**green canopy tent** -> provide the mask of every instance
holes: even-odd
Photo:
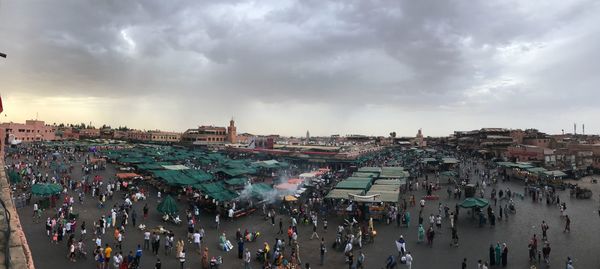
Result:
[[[33,195],[42,196],[49,196],[53,195],[58,194],[62,191],[62,186],[58,184],[42,184],[38,183],[33,185],[32,184],[31,191]]]
[[[460,207],[465,208],[481,208],[485,207],[489,205],[489,203],[486,199],[480,198],[475,198],[471,197],[473,198],[468,198],[463,201],[460,205]]]
[[[176,201],[174,200],[172,196],[168,195],[158,204],[157,208],[157,212],[158,211],[164,214],[176,214],[178,211],[178,209]]]
[[[10,180],[11,183],[16,184],[21,182],[22,178],[18,171],[13,170],[9,170],[11,171],[8,171],[8,176]]]

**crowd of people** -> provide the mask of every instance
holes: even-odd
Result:
[[[200,257],[202,269],[215,268],[224,261],[219,255],[210,257],[205,228],[199,225],[200,211],[197,203],[186,212],[187,235],[180,235],[168,230],[151,230],[143,224],[149,214],[150,208],[144,197],[154,195],[161,199],[161,192],[152,191],[149,187],[140,186],[133,194],[118,179],[101,177],[96,173],[105,169],[106,164],[94,162],[94,152],[81,152],[34,147],[21,147],[18,151],[7,154],[6,169],[18,171],[23,177],[23,181],[14,191],[15,197],[23,197],[26,205],[31,202],[31,194],[28,190],[34,183],[56,183],[64,188],[59,195],[50,196],[46,212],[42,214],[42,203],[37,199],[33,205],[33,219],[45,226],[46,235],[51,244],[66,245],[66,258],[73,262],[91,254],[98,269],[115,268],[124,269],[139,268],[141,259],[150,252],[155,260],[155,268],[161,269],[162,262],[159,256],[176,258],[181,268],[185,268],[187,259],[196,254]],[[214,228],[219,231],[218,244],[222,251],[237,251],[237,257],[246,269],[258,264],[263,268],[310,268],[314,266],[302,259],[302,241],[319,240],[319,266],[326,266],[329,251],[340,250],[349,269],[375,268],[381,265],[381,261],[368,261],[366,245],[374,242],[377,234],[375,220],[356,208],[357,213],[345,217],[341,224],[334,226],[335,238],[326,238],[322,235],[328,232],[328,218],[335,218],[332,206],[324,198],[329,187],[336,183],[337,177],[332,175],[331,182],[307,192],[299,203],[286,203],[277,206],[262,204],[262,216],[274,229],[267,231],[254,231],[240,227],[231,241],[221,229],[222,212],[226,220],[232,220],[235,204],[231,204],[215,215]],[[488,162],[469,156],[460,156],[461,164],[456,167],[457,177],[447,183],[441,182],[439,172],[429,171],[419,163],[401,163],[412,171],[405,196],[399,203],[385,205],[385,219],[376,225],[396,225],[400,233],[413,233],[417,235],[417,243],[432,247],[442,247],[435,242],[440,235],[450,234],[450,247],[459,247],[459,230],[457,219],[461,210],[458,203],[466,194],[467,185],[475,184],[476,196],[490,199],[488,208],[474,211],[481,226],[489,225],[492,230],[498,221],[508,221],[509,215],[516,214],[515,206],[517,198],[530,196],[533,202],[539,203],[545,198],[547,204],[555,204],[565,224],[564,232],[570,232],[571,219],[567,213],[566,204],[554,190],[546,188],[526,188],[522,195],[508,188],[498,186],[498,176]],[[543,220],[540,225],[541,239],[534,233],[528,244],[530,264],[550,263],[551,248],[548,237],[549,225]],[[483,253],[475,266],[479,269],[509,266],[509,245],[505,242],[490,243],[489,254]],[[394,236],[396,253],[390,253],[383,265],[387,268],[396,268],[402,265],[411,268],[417,258],[407,249],[412,246],[403,235]],[[78,219],[78,208],[85,203],[95,203],[101,215],[92,224]],[[126,249],[123,244],[131,233],[143,232],[143,242],[135,242],[135,249]],[[389,162],[391,157],[382,156],[369,165],[382,166]],[[261,240],[261,248],[253,255],[248,244]],[[272,244],[261,239],[267,234],[276,237]],[[81,169],[81,178],[75,179],[72,175],[74,169]],[[431,202],[442,197],[445,188],[448,198],[443,202]],[[301,238],[300,228],[311,232],[307,238]],[[465,257],[461,268],[473,268]],[[410,211],[419,212],[413,221]],[[572,267],[574,262],[569,258],[567,264]],[[426,216],[425,210],[434,212]],[[141,206],[141,221],[138,211]],[[85,245],[92,241],[92,246]]]

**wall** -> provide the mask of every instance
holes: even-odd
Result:
[[[0,197],[4,202],[11,217],[10,222],[11,232],[9,244],[11,261],[12,268],[35,269],[34,265],[26,239],[20,223],[19,217],[11,198],[10,188],[6,174],[4,169],[0,169]],[[5,244],[6,240],[4,231],[6,230],[6,223],[4,219],[4,213],[0,219],[0,240],[0,269],[6,268],[5,259]],[[4,159],[0,156],[0,166],[4,168]],[[2,156],[3,156],[3,152],[1,152]]]

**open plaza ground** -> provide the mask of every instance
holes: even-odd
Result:
[[[364,243],[363,247],[353,246],[355,258],[361,250],[365,256],[364,268],[385,268],[387,258],[391,255],[398,256],[395,242],[402,234],[406,242],[406,250],[411,252],[413,259],[412,268],[461,268],[462,259],[467,258],[467,268],[476,268],[478,260],[489,261],[489,245],[506,244],[508,248],[508,259],[507,268],[529,268],[532,264],[540,268],[546,268],[545,263],[530,262],[528,256],[528,244],[534,233],[541,239],[541,224],[543,220],[549,225],[548,238],[551,247],[550,264],[552,268],[564,268],[568,256],[572,258],[574,268],[596,268],[600,261],[600,257],[595,252],[600,235],[596,232],[600,222],[597,190],[592,198],[584,201],[569,197],[569,191],[558,191],[561,201],[567,204],[566,214],[571,218],[571,232],[564,232],[565,222],[557,205],[548,205],[544,202],[533,202],[529,196],[515,196],[516,213],[497,221],[494,227],[490,227],[489,222],[481,228],[477,219],[471,217],[468,209],[461,209],[456,224],[459,240],[458,247],[451,245],[451,232],[449,219],[443,219],[441,229],[437,230],[432,246],[417,242],[417,230],[420,198],[425,195],[425,191],[421,189],[407,192],[402,196],[408,200],[413,193],[417,198],[417,206],[407,206],[412,218],[409,227],[398,227],[395,222],[388,224],[379,220],[374,223],[377,234],[374,243]],[[111,207],[123,203],[123,193],[116,192],[112,200],[108,200],[103,210],[98,207],[98,200],[86,195],[83,204],[74,203],[74,211],[78,213],[76,239],[79,239],[79,226],[82,221],[87,222],[88,232],[85,242],[87,257],[77,257],[75,262],[69,260],[66,239],[56,244],[45,234],[45,219],[53,215],[55,208],[43,211],[41,221],[33,221],[33,204],[40,199],[34,196],[29,204],[17,209],[37,268],[96,268],[93,253],[95,244],[92,224],[103,215],[108,215]],[[203,227],[206,232],[202,247],[208,247],[210,256],[222,256],[223,262],[219,268],[244,268],[243,262],[238,256],[235,235],[237,229],[261,232],[261,237],[255,242],[246,242],[243,248],[248,248],[252,254],[251,268],[262,268],[262,263],[255,260],[255,253],[266,242],[273,246],[277,237],[287,240],[287,235],[278,234],[280,218],[285,230],[290,224],[290,217],[278,213],[275,219],[275,227],[262,213],[260,209],[250,215],[230,220],[224,217],[220,227],[216,229],[214,215],[201,211],[196,228]],[[311,224],[298,224],[299,255],[303,266],[307,263],[313,268],[347,268],[343,251],[331,248],[336,236],[336,228],[344,222],[344,217],[331,213],[325,216],[319,215],[318,235],[324,239],[327,248],[324,265],[320,265],[320,239],[310,239],[313,231]],[[184,212],[188,205],[182,201],[177,202],[183,222],[179,225],[163,222],[156,208],[158,203],[157,190],[146,183],[140,183],[142,187],[148,190],[147,200],[133,203],[132,210],[137,212],[137,224],[144,224],[148,229],[161,225],[175,233],[175,241],[185,238],[186,259],[183,268],[201,268],[201,254],[186,236],[187,228]],[[161,260],[162,268],[180,268],[180,263],[173,253],[165,255],[163,235],[158,255],[152,254],[150,250],[143,250],[139,268],[154,268],[157,258]],[[454,210],[456,204],[462,201],[448,196],[445,187],[435,192],[441,200],[426,201],[423,213],[424,227],[428,226],[428,215],[438,215],[438,202]],[[137,244],[143,245],[143,232],[129,223],[124,234],[122,247],[123,257],[131,251],[135,254]],[[524,194],[524,184],[513,180],[486,187],[486,199],[493,187],[497,190],[510,188],[513,193]],[[98,175],[105,179],[113,178],[117,172],[115,164],[108,164],[105,170],[94,171],[92,175]],[[219,248],[218,236],[224,232],[235,247],[227,253]],[[102,244],[108,243],[117,254],[116,243],[111,229],[107,229],[106,234],[102,235]],[[142,218],[142,208],[146,203],[150,209],[147,219]],[[82,178],[81,169],[73,169],[72,178]],[[577,182],[596,188],[596,184],[591,184],[588,177]],[[328,231],[324,230],[322,224],[325,217],[328,222]],[[471,174],[472,182],[479,179],[476,174]],[[492,201],[490,205],[497,213],[497,209]],[[70,189],[68,195],[78,196]],[[397,268],[402,268],[407,265],[399,264]]]

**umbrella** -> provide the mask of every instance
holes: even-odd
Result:
[[[32,185],[31,190],[31,191],[33,195],[44,196],[48,196],[60,193],[62,190],[62,186],[58,184],[38,184],[40,183]]]
[[[489,203],[486,199],[478,198],[466,198],[460,205],[460,207],[467,208],[481,208],[485,207],[489,205]]]
[[[159,205],[158,203],[157,210],[160,212],[166,214],[174,214],[178,212],[177,204],[175,200],[169,195],[163,199]]]

